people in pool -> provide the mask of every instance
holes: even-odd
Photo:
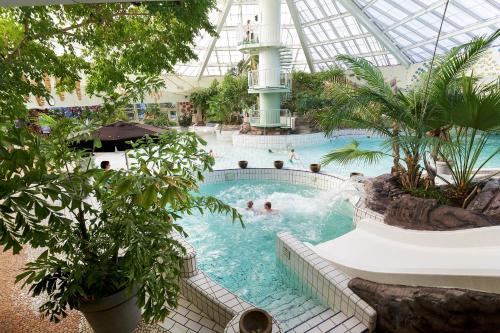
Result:
[[[292,149],[291,150],[288,157],[289,157],[289,162],[293,164],[294,160],[297,161],[301,160],[300,159],[298,155],[295,151],[296,150]]]
[[[253,208],[254,202],[251,200],[247,202],[247,206],[246,210],[249,211],[254,211],[254,206]]]
[[[220,155],[216,153],[212,150],[210,150],[209,153],[210,156],[214,158],[216,158],[220,157]]]
[[[271,202],[268,201],[264,203],[264,209],[262,213],[265,214],[276,214],[279,212],[276,210],[272,209],[272,205]]]

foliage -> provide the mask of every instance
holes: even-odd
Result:
[[[240,121],[240,115],[248,108],[256,103],[256,94],[248,94],[248,81],[246,76],[237,76],[230,74],[226,74],[219,86],[218,94],[211,98],[209,110],[210,110],[209,119],[217,121],[226,124],[238,124]]]
[[[138,287],[138,305],[144,309],[143,316],[148,321],[162,320],[168,313],[167,305],[174,306],[179,289],[176,281],[180,273],[184,248],[172,235],[176,232],[183,234],[182,228],[175,222],[184,214],[191,214],[195,211],[230,212],[234,220],[241,218],[236,211],[213,197],[205,197],[198,194],[198,182],[203,180],[203,172],[211,170],[214,160],[208,153],[197,148],[207,143],[193,133],[179,133],[171,131],[154,138],[147,137],[133,144],[133,150],[127,153],[132,164],[129,170],[112,170],[88,169],[76,163],[68,164],[68,157],[78,157],[68,147],[73,140],[65,136],[71,124],[52,121],[54,126],[53,134],[43,143],[53,149],[54,155],[49,157],[69,171],[50,174],[54,179],[44,187],[21,191],[15,187],[13,194],[5,201],[2,208],[6,222],[17,223],[16,230],[20,233],[31,233],[29,220],[39,229],[30,244],[46,248],[44,252],[34,261],[27,264],[25,271],[17,277],[29,286],[33,297],[46,292],[49,298],[39,309],[54,321],[68,309],[77,308],[84,302],[110,295],[124,288]],[[17,212],[13,217],[5,216],[8,211]],[[27,208],[20,210],[16,204],[22,204]],[[44,226],[40,222],[46,218],[49,223]],[[56,203],[57,198],[62,200],[60,205]]]
[[[192,125],[192,116],[189,114],[181,114],[178,119],[178,122],[181,127],[188,127]]]
[[[170,120],[169,115],[168,113],[164,112],[162,112],[157,104],[153,104],[152,106],[148,106],[146,110],[145,118],[144,122],[147,124],[159,127],[166,127],[175,126],[176,124],[175,122]]]
[[[446,205],[450,205],[452,202],[448,196],[448,194],[443,189],[435,187],[419,187],[409,191],[409,193],[413,196],[428,199],[435,199],[441,204]]]
[[[204,142],[194,135],[170,132],[154,140],[156,146],[150,146],[152,138],[142,141],[148,146],[131,153],[136,161],[130,170],[108,171],[93,168],[88,153],[68,148],[72,142],[88,138],[78,133],[87,133],[115,115],[116,110],[157,90],[164,84],[159,74],[172,70],[175,63],[188,61],[196,56],[190,48],[196,34],[203,29],[214,35],[214,28],[209,22],[208,13],[216,3],[211,0],[187,0],[180,2],[156,2],[0,8],[0,120],[0,246],[18,254],[24,244],[44,249],[42,255],[26,266],[26,270],[17,278],[29,286],[32,295],[48,293],[48,300],[40,310],[55,321],[83,302],[111,294],[125,286],[139,288],[139,301],[147,321],[154,321],[164,318],[168,311],[167,306],[175,307],[178,288],[179,265],[182,248],[172,237],[171,231],[182,231],[175,222],[181,214],[204,209],[229,212],[238,220],[236,212],[214,198],[198,196],[196,183],[202,178],[202,171],[210,169],[214,160],[196,147]],[[48,138],[38,136],[22,125],[29,122],[24,96],[40,96],[49,102],[50,96],[43,83],[45,76],[58,78],[57,91],[71,91],[84,74],[87,82],[87,94],[100,96],[105,101],[98,115],[86,113],[84,119],[53,118],[43,115],[40,121],[53,127]]]
[[[291,100],[284,102],[283,107],[288,109],[301,115],[307,114],[308,112],[323,108],[328,105],[332,101],[325,94],[325,90],[328,85],[340,79],[344,79],[344,71],[339,68],[332,68],[324,71],[314,73],[298,72],[293,72],[292,77],[293,87]]]
[[[445,104],[440,102],[449,98],[449,87],[457,87],[457,78],[464,74],[465,72],[494,41],[498,35],[498,32],[490,36],[476,39],[452,51],[437,62],[435,70],[424,79],[421,84],[404,90],[385,82],[382,72],[367,60],[344,55],[336,58],[345,63],[355,75],[364,81],[364,85],[356,86],[345,81],[336,81],[331,85],[330,96],[334,107],[318,116],[321,126],[326,132],[331,133],[342,124],[357,127],[367,128],[387,138],[385,148],[380,154],[391,154],[394,163],[393,171],[397,174],[402,185],[407,190],[414,190],[421,185],[422,163],[429,148],[438,146],[444,149],[457,149],[458,144],[444,140],[440,137],[428,136],[429,132],[441,127],[458,125],[458,117],[445,116]],[[376,156],[373,151],[362,151],[352,146],[349,155],[353,158],[362,158],[370,163],[370,156]],[[338,154],[330,154],[325,162],[331,162],[337,159],[346,160],[345,152]],[[452,112],[452,108],[447,108],[448,115]],[[470,108],[467,112],[472,112]]]
[[[218,94],[219,88],[219,84],[217,80],[213,80],[210,86],[206,88],[199,89],[191,93],[189,99],[190,101],[196,109],[200,109],[202,113],[203,120],[205,120],[210,106],[210,101]]]

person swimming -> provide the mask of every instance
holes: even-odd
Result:
[[[254,204],[255,203],[251,200],[247,202],[247,206],[246,210],[249,211],[253,211],[255,210],[253,206]]]
[[[293,163],[294,160],[299,161],[300,159],[298,155],[295,151],[296,150],[292,149],[291,150],[288,157],[289,157],[289,162],[292,163]]]
[[[264,214],[276,214],[279,212],[276,210],[272,209],[272,206],[271,202],[268,201],[264,203],[264,208],[262,212]]]
[[[274,152],[270,149],[268,149],[269,154],[270,153],[272,153]]]

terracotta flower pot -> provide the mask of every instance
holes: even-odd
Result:
[[[364,175],[363,173],[359,172],[351,172],[350,174],[350,178],[355,177],[363,177]]]
[[[315,173],[318,173],[319,172],[321,168],[320,164],[316,164],[316,163],[314,164],[310,164],[310,170]]]
[[[284,164],[284,162],[280,160],[276,160],[275,162],[274,160],[274,165],[276,169],[282,169]]]
[[[239,323],[239,333],[251,333],[255,332],[264,333],[272,333],[272,319],[270,315],[265,311],[260,309],[255,308],[246,311],[241,315]]]
[[[79,309],[83,314],[95,333],[110,333],[117,332],[130,333],[136,328],[141,318],[141,311],[137,304],[137,298],[134,293],[130,295],[127,288],[112,295],[90,302],[82,304]]]
[[[248,161],[242,160],[243,161],[239,161],[238,164],[240,168],[245,169],[246,169],[248,165]]]

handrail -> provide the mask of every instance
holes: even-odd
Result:
[[[238,45],[255,44],[268,44],[277,45],[281,43],[281,29],[274,29],[275,25],[268,25],[252,22],[249,24],[241,24],[238,28]]]
[[[248,84],[249,88],[255,89],[262,88],[286,88],[291,89],[292,81],[292,75],[290,72],[281,70],[278,68],[274,68],[270,69],[261,69],[248,71]]]
[[[252,126],[265,127],[278,127],[294,129],[295,127],[295,119],[292,115],[290,109],[272,109],[268,110],[251,110],[249,113],[249,121]],[[261,122],[261,114],[268,112],[279,112],[280,117],[278,118],[280,119],[279,123],[272,123]]]

